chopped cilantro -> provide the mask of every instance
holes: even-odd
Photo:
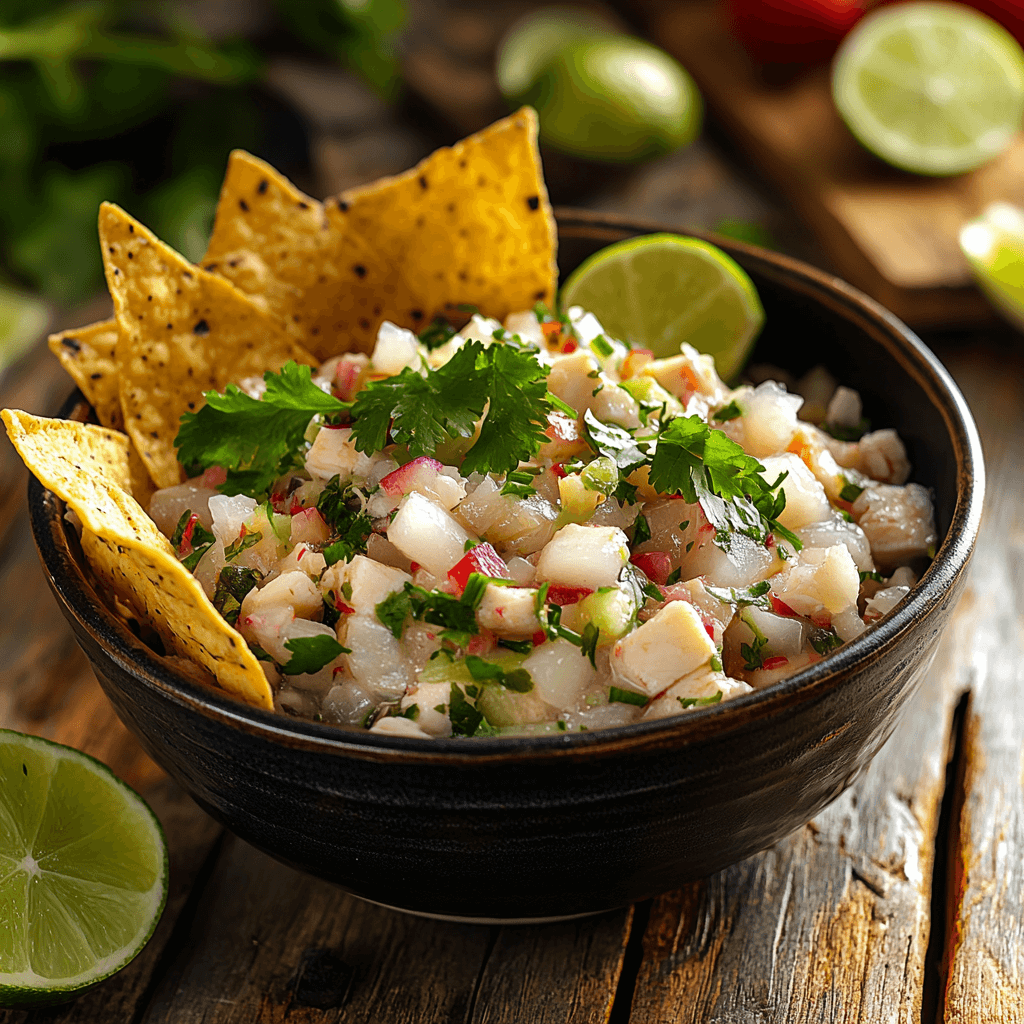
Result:
[[[171,543],[181,556],[185,550],[191,549],[189,553],[181,558],[182,566],[193,573],[199,562],[215,541],[214,535],[203,527],[198,516],[187,508],[180,517],[172,534]]]
[[[600,633],[599,629],[592,621],[586,623],[582,632],[580,646],[582,654],[590,659],[592,667],[596,668],[596,651]]]
[[[769,597],[770,583],[766,580],[754,584],[747,588],[742,589],[732,588],[721,588],[705,584],[705,590],[721,602],[738,607],[754,606],[770,612],[772,609]]]
[[[844,485],[841,490],[839,496],[843,500],[852,503],[856,500],[865,489],[844,478]]]
[[[255,587],[262,578],[262,573],[249,567],[225,565],[221,570],[217,580],[213,601],[214,607],[230,625],[236,624],[242,602],[247,594]]]
[[[713,418],[717,421],[724,422],[743,416],[743,412],[734,399],[713,414]]]
[[[671,586],[681,581],[681,566],[672,571],[666,579],[666,586]]]
[[[263,536],[261,531],[249,531],[243,526],[241,535],[225,549],[225,560],[229,562],[234,560],[242,552],[260,542]]]
[[[400,640],[407,617],[442,627],[442,638],[461,644],[479,631],[474,614],[488,582],[487,578],[474,573],[467,582],[462,598],[457,598],[436,590],[430,591],[406,581],[403,590],[392,593],[375,607],[376,617]]]
[[[740,643],[740,653],[744,660],[745,668],[751,671],[762,668],[764,661],[765,649],[769,643],[767,638],[747,612],[741,612],[740,616],[745,625],[749,628],[753,635],[753,642],[750,644]]]
[[[413,721],[419,720],[420,710],[418,704],[413,703],[405,709],[392,716],[393,717],[404,718]]]
[[[343,487],[336,475],[330,480],[321,493],[317,503],[317,509],[336,537],[322,552],[329,567],[339,561],[350,561],[355,554],[365,552],[367,541],[372,532],[372,523],[369,517],[360,510],[360,502],[350,486]]]
[[[884,579],[880,573],[876,571],[859,572],[860,583],[870,580],[880,583],[884,583]]]
[[[634,524],[633,538],[632,542],[635,547],[651,539],[652,534],[650,528],[649,523],[645,516],[639,515]]]
[[[813,629],[810,635],[809,641],[814,650],[819,654],[823,656],[841,646],[843,642],[834,629]]]
[[[317,672],[343,653],[351,653],[350,649],[343,646],[332,636],[324,634],[315,636],[295,638],[285,641],[284,647],[291,652],[291,658],[281,669],[287,675],[307,674]]]
[[[267,372],[264,376],[266,391],[260,400],[253,398],[230,383],[223,394],[213,391],[205,393],[206,405],[197,412],[184,413],[175,443],[182,464],[204,468],[219,466],[227,469],[227,479],[219,488],[225,494],[244,494],[255,497],[266,494],[276,479],[291,467],[294,455],[304,446],[306,429],[315,415],[335,416],[349,408],[348,404],[326,393],[312,382],[310,367],[289,361],[279,373]]]
[[[858,424],[854,427],[822,423],[820,428],[837,440],[852,442],[859,441],[862,436],[870,430],[871,425],[868,419],[862,418]]]
[[[513,495],[520,498],[525,498],[533,495],[537,492],[533,486],[534,477],[539,470],[522,469],[509,472],[506,477],[506,481],[501,491],[501,495]]]
[[[329,593],[323,596],[322,601],[323,607],[322,620],[324,624],[334,628],[341,617],[341,612],[337,607]]]
[[[610,685],[609,690],[609,703],[622,703],[642,707],[648,703],[648,698],[644,694]]]
[[[467,700],[464,691],[456,684],[451,682],[449,702],[449,716],[451,721],[453,736],[473,737],[484,732],[481,728],[486,721],[482,713],[471,703]]]
[[[649,581],[643,586],[643,593],[649,598],[657,602],[663,601],[663,595],[657,585]]]
[[[521,668],[516,668],[510,671],[506,671],[498,664],[488,661],[475,655],[467,655],[465,662],[467,668],[473,679],[479,682],[494,682],[512,691],[522,693],[530,692],[533,688],[533,681],[528,671]]]
[[[447,342],[459,332],[442,317],[438,316],[418,335],[418,340],[429,350],[436,349]]]
[[[720,703],[723,697],[723,693],[720,689],[716,694],[708,696],[695,698],[691,697],[686,698],[682,697],[676,697],[683,709],[694,707],[708,706]]]
[[[499,646],[513,651],[519,654],[527,655],[531,653],[534,645],[531,640],[518,641],[505,638],[501,638],[497,641]]]

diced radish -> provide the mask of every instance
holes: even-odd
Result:
[[[547,594],[547,602],[562,607],[575,604],[595,592],[593,588],[578,586],[569,586],[554,584],[549,587]]]
[[[390,495],[404,495],[415,489],[417,483],[424,483],[433,479],[443,468],[441,462],[428,457],[419,457],[402,466],[385,476],[380,482],[381,488]]]
[[[482,543],[471,549],[448,573],[448,578],[457,585],[460,589],[464,589],[471,573],[476,573],[493,578],[512,579],[511,575],[506,564],[489,543]]]
[[[302,508],[291,517],[291,539],[292,543],[323,544],[330,538],[330,529],[316,507]]]
[[[227,477],[227,470],[223,467],[217,466],[213,466],[206,469],[202,475],[201,480],[202,486],[212,489],[215,489],[225,482]]]
[[[480,656],[490,653],[497,648],[496,635],[486,628],[482,628],[480,632],[471,638],[466,649],[467,653]]]
[[[653,582],[659,585],[665,585],[671,572],[671,559],[666,552],[654,551],[641,554],[633,554],[629,560],[640,569]]]
[[[798,617],[798,613],[788,605],[777,597],[774,593],[769,593],[770,602],[775,613],[781,616],[788,617]]]
[[[335,368],[334,383],[334,390],[337,396],[345,401],[351,401],[357,392],[360,378],[368,363],[366,356],[362,354],[347,354],[340,359]]]

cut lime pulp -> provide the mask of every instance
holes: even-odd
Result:
[[[144,947],[159,920],[166,899],[168,868],[166,845],[160,824],[143,800],[99,762],[81,752],[34,737],[0,729],[0,1007],[49,1004],[64,1001],[121,969]]]
[[[922,175],[949,175],[963,173],[984,164],[1004,150],[1019,131],[1024,110],[1024,52],[1011,35],[992,19],[961,4],[914,2],[885,7],[862,19],[841,44],[833,68],[832,82],[834,101],[847,126],[866,148],[893,165]]]
[[[570,276],[562,290],[560,302],[563,309],[577,305],[593,313],[611,336],[650,350],[659,358],[678,354],[683,341],[714,357],[719,375],[727,381],[739,372],[764,322],[764,313],[756,291],[747,274],[725,252],[702,240],[669,234],[654,234],[613,244],[590,257]]]
[[[961,230],[959,238],[961,249],[971,268],[980,287],[1000,313],[1019,328],[1024,329],[1024,210],[1007,203],[993,203],[980,216],[966,223]]]

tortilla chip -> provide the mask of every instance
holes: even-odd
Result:
[[[239,149],[231,154],[221,191],[213,232],[203,264],[204,268],[226,278],[277,317],[319,361],[347,350],[372,351],[380,323],[386,318],[410,326],[414,297],[398,271],[385,262],[343,224],[326,220],[323,204],[303,194],[268,164]]]
[[[17,410],[5,409],[0,413],[12,443],[28,468],[45,486],[70,502],[64,495],[75,494],[75,510],[85,525],[94,531],[115,525],[121,533],[150,538],[156,545],[162,543],[170,550],[169,543],[130,495],[129,440],[124,434],[105,428],[73,421],[39,417]],[[117,491],[125,492],[128,502],[120,502]]]
[[[269,710],[273,708],[272,691],[259,663],[243,639],[216,611],[198,582],[175,557],[139,541],[85,530],[82,536],[83,550],[94,569],[133,610],[139,618],[156,628],[167,649],[201,664],[213,674],[219,686],[249,703]]]
[[[124,424],[120,403],[116,357],[118,330],[114,319],[50,335],[48,346],[78,386],[82,393],[95,410],[97,418],[103,426],[123,431]]]
[[[228,282],[189,263],[121,209],[107,202],[101,206],[99,224],[105,269],[120,332],[116,353],[125,426],[157,487],[173,486],[182,480],[174,446],[181,414],[202,407],[204,392],[278,369],[291,359],[312,365],[316,361],[276,321]]]
[[[72,421],[40,418],[13,409],[0,412],[12,442],[31,472],[75,512],[83,524],[82,547],[92,568],[139,617],[156,628],[167,648],[208,668],[222,688],[258,706],[272,709],[272,693],[263,671],[245,641],[216,611],[198,582],[178,561],[170,543],[127,490],[130,475],[128,438],[124,435],[104,428]]]
[[[332,210],[390,265],[398,267],[415,292],[424,323],[463,304],[471,305],[500,320],[512,312],[532,308],[539,300],[553,305],[557,287],[556,228],[545,187],[537,144],[537,119],[533,109],[527,107],[449,148],[438,149],[409,172],[344,192]]]

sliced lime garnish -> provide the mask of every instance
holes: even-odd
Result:
[[[561,291],[560,302],[563,309],[577,305],[593,313],[612,336],[650,350],[659,358],[677,354],[683,341],[714,357],[719,374],[728,381],[742,366],[764,321],[764,312],[752,282],[739,265],[720,249],[701,240],[670,234],[654,234],[613,244],[590,257],[571,275]]]
[[[841,44],[833,66],[832,87],[836,105],[847,126],[866,148],[893,165],[919,174],[952,176],[983,165],[1004,150],[1019,131],[1024,110],[1024,52],[1011,35],[991,18],[960,4],[913,2],[883,8],[862,19]]]
[[[158,922],[166,900],[168,867],[166,846],[160,824],[143,800],[99,762],[78,751],[30,736],[0,729],[0,1006],[10,1007],[61,1002],[120,970],[144,947]]]

